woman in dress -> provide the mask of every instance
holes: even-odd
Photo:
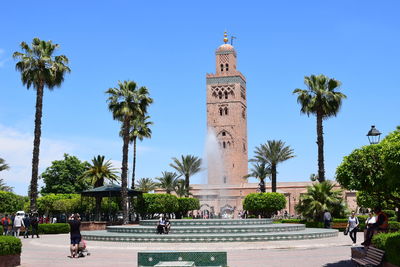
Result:
[[[359,224],[359,220],[358,219],[355,215],[355,213],[356,212],[352,211],[351,215],[348,219],[347,227],[349,234],[349,235],[353,242],[353,246],[355,246],[357,237],[357,233]]]

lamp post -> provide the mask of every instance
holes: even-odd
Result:
[[[374,125],[372,125],[370,130],[368,131],[367,136],[370,144],[378,144],[380,140],[380,137],[381,133],[376,129]]]

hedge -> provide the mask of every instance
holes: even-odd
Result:
[[[385,251],[385,260],[390,263],[395,265],[400,266],[400,255],[399,251],[400,245],[400,232],[396,232],[394,233],[384,233],[378,234],[373,236],[372,243],[374,246]]]
[[[20,254],[21,252],[22,244],[20,239],[12,236],[0,236],[0,255],[11,255]]]
[[[56,234],[69,233],[70,231],[70,227],[68,223],[56,223],[54,224],[39,224],[38,231],[39,229],[39,233],[44,234]]]
[[[284,209],[286,205],[286,199],[284,195],[276,192],[270,193],[251,193],[247,195],[243,201],[243,209],[246,210],[255,215],[260,215],[263,217],[270,217],[278,211]]]

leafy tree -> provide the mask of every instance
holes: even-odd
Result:
[[[175,188],[174,190],[178,197],[184,197],[186,195],[187,191],[185,187],[185,180],[183,179],[177,179],[176,183]],[[191,185],[190,187],[189,185],[189,195],[193,195],[190,192],[192,189]]]
[[[151,191],[154,191],[157,187],[157,183],[156,183],[150,178],[142,178],[138,180],[136,185],[136,189],[141,191],[145,193],[147,193]]]
[[[251,173],[244,177],[254,177],[260,180],[259,187],[261,193],[265,193],[266,189],[265,188],[265,179],[271,175],[271,169],[264,163],[255,163],[250,171],[251,171]]]
[[[38,210],[39,214],[56,215],[54,214],[64,213],[75,212],[79,210],[81,202],[79,194],[55,194],[51,193],[41,197],[39,197],[37,201]]]
[[[51,193],[58,194],[62,194],[79,193],[89,188],[89,183],[86,181],[80,179],[87,167],[88,162],[81,162],[77,157],[64,154],[64,159],[58,160],[53,161],[51,166],[44,171],[41,176],[43,178],[45,185],[41,190],[41,194],[47,194]]]
[[[254,150],[255,156],[251,161],[260,163],[258,164],[264,164],[270,168],[271,172],[271,180],[272,192],[276,192],[277,170],[277,166],[278,164],[287,160],[291,158],[295,157],[293,149],[290,148],[290,146],[286,146],[284,141],[279,140],[268,140],[266,144],[262,144]]]
[[[144,138],[151,138],[152,130],[151,132],[150,126],[154,123],[147,120],[151,118],[148,116],[138,116],[138,117],[131,121],[130,130],[130,141],[133,142],[133,155],[132,176],[132,189],[134,189],[135,184],[135,180],[136,158],[136,146],[137,140],[138,138],[141,142]]]
[[[307,193],[301,195],[298,203],[295,208],[298,213],[308,220],[318,221],[322,220],[324,211],[327,210],[331,212],[332,216],[337,217],[343,217],[346,212],[346,206],[342,196],[343,192],[341,189],[333,190],[334,184],[329,181],[325,181],[321,183],[315,183],[311,186],[307,186]]]
[[[99,187],[104,185],[105,180],[112,182],[117,182],[119,179],[116,173],[117,173],[116,169],[112,167],[112,163],[109,160],[105,161],[105,157],[99,155],[92,159],[92,164],[89,164],[85,172],[83,173],[82,178],[89,180],[91,185],[95,187]],[[96,213],[99,221],[100,219],[100,212],[102,197],[98,196],[100,197],[96,197]]]
[[[159,180],[158,186],[162,189],[166,190],[166,193],[169,194],[173,191],[175,190],[179,176],[179,175],[174,172],[169,172],[165,171],[163,172],[162,173],[162,177],[157,178],[158,182]]]
[[[54,56],[55,50],[59,48],[59,44],[53,44],[52,41],[43,41],[38,38],[34,38],[30,47],[26,42],[22,42],[20,46],[24,53],[16,52],[13,55],[14,58],[19,60],[16,65],[16,69],[21,72],[21,79],[23,84],[27,86],[27,88],[33,87],[36,91],[36,100],[35,123],[32,162],[32,174],[30,188],[30,207],[31,211],[36,210],[36,201],[38,193],[38,178],[39,154],[41,131],[42,112],[44,88],[46,87],[50,90],[61,85],[64,80],[64,75],[70,71],[70,68],[67,66],[68,62],[68,58],[64,55]]]
[[[201,171],[201,164],[202,160],[199,158],[195,156],[189,155],[185,156],[181,155],[181,161],[179,161],[176,157],[172,158],[173,162],[173,163],[169,165],[179,172],[185,179],[185,189],[186,191],[185,196],[187,197],[189,196],[190,184],[190,177],[195,174]]]
[[[12,213],[23,209],[24,205],[24,197],[15,194],[11,192],[1,191],[0,192],[0,213]]]
[[[386,136],[379,144],[374,144],[356,149],[350,154],[344,158],[342,162],[338,167],[336,171],[336,180],[344,187],[351,190],[356,190],[368,195],[370,204],[376,203],[380,203],[389,207],[395,206],[400,210],[400,185],[398,177],[400,161],[400,130],[398,129]],[[400,211],[399,212],[397,217],[399,221]]]
[[[270,217],[278,211],[283,209],[286,205],[286,200],[284,195],[276,192],[270,193],[251,193],[246,196],[243,202],[243,208],[248,211],[256,215],[260,215],[263,217]]]
[[[123,141],[122,156],[121,181],[121,197],[122,201],[121,204],[123,208],[123,222],[125,225],[128,221],[128,213],[127,204],[128,196],[127,192],[128,156],[128,148],[130,137],[130,128],[131,122],[141,116],[144,116],[147,112],[147,107],[154,101],[149,97],[149,93],[146,87],[142,87],[138,88],[135,82],[131,81],[118,82],[118,87],[108,89],[106,92],[109,95],[108,100],[108,106],[113,115],[113,119],[120,121],[122,124],[122,137]]]
[[[333,116],[336,116],[340,109],[342,101],[347,96],[342,93],[337,91],[341,85],[340,81],[333,79],[321,74],[322,75],[317,75],[305,76],[304,82],[308,89],[305,90],[301,89],[296,89],[292,92],[298,95],[297,101],[301,106],[301,112],[308,115],[313,114],[316,116],[317,124],[317,134],[318,156],[318,178],[320,182],[325,181],[324,154],[323,124],[323,120]]]
[[[169,194],[161,194],[145,193],[138,200],[135,205],[135,209],[141,214],[143,215],[147,214],[151,215],[157,213],[173,213],[179,211],[179,206],[178,199],[176,196]]]
[[[200,208],[200,204],[199,199],[195,198],[194,198],[180,197],[182,198],[178,198],[178,202],[179,206],[178,212],[180,213],[178,217],[186,216],[189,211],[195,210],[199,210]]]

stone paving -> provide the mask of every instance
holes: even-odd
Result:
[[[39,239],[21,239],[23,243],[23,250],[21,258],[22,266],[55,266],[59,267],[68,266],[89,266],[100,267],[105,266],[109,267],[126,266],[137,266],[137,251],[153,251],[157,250],[164,251],[172,250],[191,251],[227,251],[228,255],[228,265],[231,267],[258,267],[277,266],[281,267],[285,266],[314,267],[320,266],[331,267],[338,267],[353,266],[350,262],[350,253],[351,241],[349,237],[341,234],[337,237],[320,239],[287,241],[255,242],[240,243],[236,242],[226,243],[176,243],[172,244],[160,243],[126,243],[95,241],[88,241],[87,244],[91,255],[84,258],[72,259],[68,258],[69,252],[69,234],[62,234],[58,235],[49,235],[43,236]]]

